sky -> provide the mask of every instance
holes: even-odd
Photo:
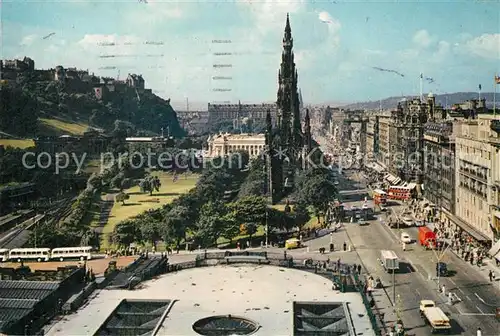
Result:
[[[371,1],[243,0],[239,1],[217,0],[162,1],[148,0],[80,0],[50,1],[3,0],[0,8],[2,24],[1,59],[10,59],[28,56],[34,59],[36,68],[53,68],[58,65],[87,69],[97,75],[124,78],[130,73],[142,74],[148,88],[163,98],[171,98],[174,107],[184,109],[188,98],[191,110],[203,107],[209,102],[231,102],[254,103],[276,101],[278,67],[281,61],[282,42],[287,12],[290,17],[300,87],[305,104],[342,103],[371,100],[400,95],[418,95],[420,90],[420,74],[433,80],[423,80],[423,92],[440,93],[477,90],[480,83],[484,91],[493,91],[495,73],[500,73],[500,2],[484,0],[452,1]],[[383,71],[374,68],[393,70],[399,73]],[[214,77],[232,78],[215,81]],[[222,64],[231,67],[213,67]]]

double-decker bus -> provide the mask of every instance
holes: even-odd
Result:
[[[408,200],[412,198],[412,189],[408,187],[398,186],[390,186],[387,193],[389,199],[400,200]]]
[[[373,192],[373,198],[376,205],[385,205],[387,201],[387,193],[384,191],[379,189],[375,189]]]

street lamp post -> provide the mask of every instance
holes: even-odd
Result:
[[[396,292],[395,283],[396,285],[395,276],[395,269],[393,266],[392,273],[392,277],[393,293],[393,305],[397,304],[396,303]]]
[[[266,204],[265,215],[265,247],[268,248],[268,233],[269,229],[268,224],[268,213],[267,206]]]

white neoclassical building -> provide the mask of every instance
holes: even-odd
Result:
[[[210,158],[228,155],[228,154],[240,151],[244,151],[248,152],[250,157],[254,157],[260,154],[265,148],[265,134],[231,134],[227,133],[223,134],[209,136],[208,141],[208,150],[205,156]]]

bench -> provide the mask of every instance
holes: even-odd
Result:
[[[261,264],[271,262],[266,257],[260,256],[254,256],[250,255],[246,256],[244,255],[241,255],[237,256],[227,256],[224,258],[227,264],[232,263],[256,263]]]

